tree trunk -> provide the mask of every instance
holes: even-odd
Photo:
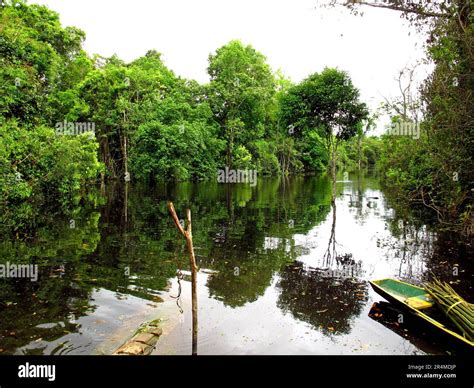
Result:
[[[100,139],[100,143],[101,157],[102,161],[106,167],[107,171],[114,180],[117,177],[114,164],[111,156],[108,142],[108,138],[106,136],[102,136]]]
[[[128,160],[127,143],[127,136],[125,133],[124,138],[124,156],[123,154],[124,160],[124,170],[126,179],[128,179]]]
[[[192,337],[192,355],[197,355],[198,326],[197,296],[197,269],[194,251],[192,238],[191,231],[191,223],[190,219],[191,215],[189,208],[187,211],[189,226],[189,235],[190,237],[186,239],[188,251],[190,256],[190,260],[192,277]]]
[[[232,169],[233,165],[233,155],[232,155],[234,139],[234,130],[231,128],[227,127],[228,132],[229,130],[229,135],[227,143],[226,156],[226,163],[229,170]]]
[[[360,171],[361,167],[361,144],[362,138],[360,135],[358,138],[358,168]]]
[[[331,200],[333,204],[335,203],[336,193],[337,192],[336,187],[336,148],[334,144],[333,144],[331,148],[331,167],[332,187],[332,198]]]
[[[192,237],[191,214],[190,208],[186,212],[187,220],[186,231],[182,226],[178,218],[172,202],[168,202],[168,207],[174,222],[178,230],[184,237],[186,239],[186,243],[190,259],[190,263],[192,278],[192,349],[192,355],[197,355],[198,324],[197,305],[197,268],[194,251]]]

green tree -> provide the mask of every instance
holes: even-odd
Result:
[[[312,130],[316,130],[317,135],[322,138],[325,149],[330,158],[330,167],[333,183],[333,194],[335,198],[337,152],[339,144],[355,136],[362,121],[368,117],[368,111],[366,105],[359,101],[359,91],[353,84],[347,73],[336,69],[326,68],[322,72],[313,74],[289,90],[282,102],[282,117],[291,129],[289,133],[301,138]]]
[[[248,148],[248,143],[264,137],[266,130],[266,125],[270,122],[269,112],[275,93],[275,78],[264,56],[249,45],[245,46],[239,41],[233,40],[209,56],[209,63],[208,72],[210,76],[210,82],[208,86],[208,93],[212,110],[220,127],[220,137],[226,141],[226,163],[231,169],[234,162],[234,152],[241,146]]]
[[[6,0],[0,10],[0,115],[6,119],[15,118],[20,120],[24,125],[47,124],[53,113],[49,104],[49,97],[58,91],[68,89],[73,81],[72,69],[82,55],[81,45],[85,35],[81,30],[73,27],[62,28],[58,14],[50,10],[46,7],[34,4],[28,6],[24,0]]]
[[[474,165],[472,156],[474,147],[473,97],[474,81],[474,56],[472,48],[474,44],[474,27],[473,4],[471,0],[434,1],[422,0],[415,2],[407,0],[389,0],[383,3],[373,1],[348,3],[344,4],[356,12],[363,6],[378,8],[385,8],[400,12],[402,17],[408,19],[414,27],[425,32],[427,37],[426,46],[427,59],[434,64],[434,70],[426,79],[422,85],[420,98],[414,106],[407,105],[408,100],[402,95],[402,104],[397,102],[389,104],[395,115],[394,120],[415,118],[422,115],[423,121],[420,126],[421,134],[419,139],[402,139],[392,136],[385,137],[381,157],[381,169],[388,184],[398,190],[400,198],[408,198],[413,206],[423,205],[434,213],[440,222],[450,227],[459,228],[470,234],[474,232],[473,201]],[[336,0],[331,0],[330,5],[341,3]]]
[[[73,27],[62,28],[58,14],[41,5],[27,5],[25,1],[5,1],[0,10],[0,210],[7,225],[14,224],[18,231],[34,217],[39,206],[54,203],[59,208],[64,210],[84,197],[86,183],[94,180],[101,169],[97,156],[97,145],[95,139],[87,135],[79,136],[59,136],[53,129],[55,123],[67,118],[65,112],[86,110],[73,89],[74,85],[82,80],[91,68],[91,63],[81,47],[84,36],[83,32]]]

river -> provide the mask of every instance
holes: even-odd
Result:
[[[199,269],[198,278],[199,354],[452,354],[453,350],[436,338],[403,321],[389,309],[376,317],[370,309],[383,299],[371,290],[368,279],[393,277],[417,284],[427,280],[430,272],[448,281],[464,295],[473,295],[472,246],[451,233],[440,231],[406,212],[382,190],[376,175],[369,173],[351,173],[346,181],[339,177],[335,207],[331,208],[331,182],[326,176],[278,178],[259,178],[256,186],[210,182],[161,184],[154,187],[113,185],[101,188],[67,217],[58,217],[46,212],[32,238],[2,237],[0,244],[0,264],[34,263],[39,269],[38,279],[10,278],[0,279],[0,354],[111,354],[144,320],[161,318],[164,333],[158,342],[155,354],[191,354],[191,292],[188,259],[183,239],[178,235],[166,207],[167,200],[172,200],[179,215],[184,216],[186,207],[192,211],[194,245]],[[382,311],[388,307],[382,303],[376,307]]]

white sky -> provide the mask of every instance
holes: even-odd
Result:
[[[317,7],[319,0],[92,0],[29,0],[30,3],[44,4],[59,13],[63,26],[76,26],[86,32],[85,48],[89,53],[110,56],[115,53],[127,62],[143,55],[152,48],[161,53],[165,64],[178,75],[204,82],[208,80],[206,71],[208,55],[232,39],[240,39],[246,44],[250,44],[265,55],[273,69],[280,69],[296,83],[315,71],[319,73],[326,65],[348,71],[354,83],[361,91],[361,98],[373,109],[386,97],[397,96],[398,87],[394,79],[400,69],[415,62],[423,56],[422,44],[425,40],[394,11],[364,7],[364,16],[353,16],[345,8],[325,9]],[[382,132],[382,121],[376,132]]]

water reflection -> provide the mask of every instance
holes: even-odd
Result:
[[[320,270],[313,268],[304,268],[302,263],[297,262],[286,267],[281,273],[277,286],[281,291],[278,301],[278,307],[284,311],[292,314],[294,318],[310,323],[315,328],[327,335],[348,334],[351,329],[351,320],[360,315],[362,309],[367,301],[367,282],[343,276],[327,276]]]
[[[369,317],[400,336],[406,339],[411,343],[428,354],[436,354],[440,355],[444,354],[440,346],[436,344],[436,337],[427,335],[424,329],[421,328],[419,322],[397,309],[390,303],[382,301],[373,304],[369,312]],[[401,323],[400,316],[407,317]],[[446,342],[443,346],[449,346]]]
[[[120,328],[132,329],[146,317],[161,314],[165,320],[180,314],[173,295],[177,269],[189,270],[184,241],[178,239],[165,204],[171,199],[179,209],[190,208],[193,216],[193,237],[199,273],[200,353],[231,353],[236,349],[243,353],[279,352],[284,353],[352,352],[360,348],[361,341],[374,353],[414,353],[418,345],[405,339],[389,336],[392,331],[367,317],[367,312],[373,302],[381,299],[367,289],[366,279],[395,276],[415,283],[426,280],[431,270],[443,280],[452,281],[462,295],[473,295],[473,278],[472,247],[457,236],[436,231],[402,208],[382,191],[375,177],[363,174],[353,174],[352,181],[338,184],[336,200],[331,208],[331,187],[327,177],[306,177],[259,179],[256,188],[243,184],[183,183],[149,187],[108,185],[62,216],[38,209],[27,230],[17,235],[6,230],[14,225],[7,222],[0,241],[0,262],[39,264],[40,272],[38,282],[21,279],[0,279],[0,353],[80,353],[107,352],[124,338]],[[189,341],[189,335],[168,334],[170,348],[183,350],[181,336]],[[176,328],[176,333],[186,333],[188,320],[184,319]],[[453,278],[453,268],[458,268],[458,276]],[[75,219],[75,228],[70,227],[70,219]],[[183,291],[183,307],[188,302]],[[187,286],[186,278],[182,281],[184,290]],[[324,342],[336,339],[341,343]]]
[[[338,253],[336,246],[337,209],[336,200],[334,196],[331,200],[331,220],[329,239],[321,261],[324,267],[316,268],[306,266],[297,261],[285,268],[280,274],[277,286],[281,291],[277,305],[285,312],[291,313],[295,319],[302,320],[308,323],[326,335],[348,334],[351,329],[351,320],[360,313],[367,300],[367,285],[365,281],[356,280],[361,271],[361,265],[352,258],[352,253]],[[351,193],[349,207],[361,207],[362,195],[360,190],[356,200]]]
[[[295,245],[291,235],[296,232],[306,232],[325,219],[328,211],[330,189],[327,181],[323,179],[313,179],[310,183],[301,178],[294,179],[290,182],[285,178],[260,181],[256,191],[252,195],[246,190],[244,196],[238,187],[225,186],[225,202],[216,198],[213,210],[222,215],[222,218],[216,219],[215,224],[209,227],[205,237],[200,234],[195,236],[196,246],[202,248],[198,251],[199,265],[216,271],[209,277],[207,284],[210,295],[225,304],[234,307],[240,306],[257,300],[271,283],[273,275],[281,269],[284,264],[295,259],[302,249]],[[253,201],[246,203],[243,198],[251,199]],[[224,206],[226,211],[219,211],[220,206]]]

